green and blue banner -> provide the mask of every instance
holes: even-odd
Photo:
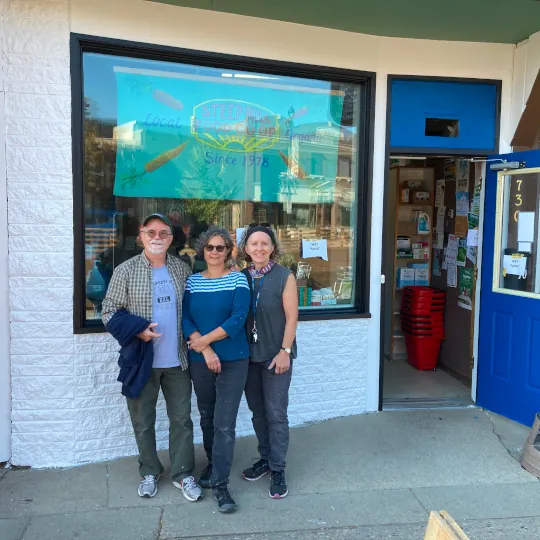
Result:
[[[118,102],[117,125],[115,129],[117,153],[114,195],[125,197],[238,200],[309,203],[333,201],[338,165],[338,153],[344,130],[332,120],[340,116],[343,106],[343,94],[327,85],[301,86],[304,82],[278,84],[270,77],[224,73],[219,76],[205,76],[194,73],[160,72],[117,67],[116,71]]]

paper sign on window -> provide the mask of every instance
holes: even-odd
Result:
[[[308,240],[302,240],[302,258],[311,258],[318,257],[324,260],[328,261],[327,244],[327,240],[316,240],[312,241]]]
[[[503,276],[505,277],[508,275],[517,275],[521,279],[525,279],[527,276],[527,272],[526,268],[527,258],[519,255],[504,255],[503,260]]]

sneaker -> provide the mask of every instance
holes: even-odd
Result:
[[[204,489],[208,489],[212,487],[211,484],[211,478],[213,470],[213,468],[212,463],[208,463],[206,467],[202,472],[199,479],[199,485]]]
[[[263,459],[260,459],[251,467],[243,471],[242,475],[245,480],[250,481],[255,481],[271,473],[268,461]]]
[[[146,497],[153,498],[157,493],[157,483],[160,475],[155,476],[153,475],[147,475],[142,478],[138,488],[138,495],[141,497]]]
[[[212,488],[212,493],[213,499],[217,501],[218,505],[218,508],[221,513],[232,513],[237,510],[237,506],[235,502],[228,491],[227,485],[222,484]]]
[[[271,471],[271,479],[270,483],[269,496],[274,499],[282,499],[288,495],[288,491],[287,486],[285,480],[285,476],[284,471]]]
[[[190,502],[194,502],[203,498],[204,494],[200,486],[196,482],[193,476],[188,476],[179,482],[177,481],[173,481],[173,485],[177,488],[181,490],[185,498]]]

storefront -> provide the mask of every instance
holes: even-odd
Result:
[[[252,222],[268,222],[276,229],[285,255],[282,262],[297,274],[301,316],[298,332],[300,353],[291,392],[290,425],[376,411],[380,409],[381,285],[385,189],[389,154],[387,143],[387,75],[497,80],[499,104],[497,151],[508,151],[513,133],[511,102],[515,45],[449,42],[378,37],[135,0],[73,0],[69,2],[38,2],[40,11],[10,10],[10,18],[18,36],[7,42],[5,92],[9,245],[11,372],[11,451],[13,464],[39,466],[70,465],[134,454],[135,448],[125,404],[116,382],[116,344],[104,331],[100,321],[101,303],[112,269],[138,251],[136,239],[142,217],[155,210],[169,215],[175,226],[174,253],[189,258],[199,233],[211,223],[227,227],[234,236]],[[167,421],[161,403],[157,428],[159,446],[166,447]],[[244,404],[237,423],[239,435],[251,434],[251,421]]]

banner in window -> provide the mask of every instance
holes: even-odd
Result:
[[[114,137],[117,144],[117,151],[114,195],[125,197],[144,197],[196,199],[246,200],[287,203],[310,203],[333,202],[340,148],[349,153],[352,142],[351,130],[335,122],[342,115],[345,93],[321,81],[289,84],[276,82],[270,76],[223,73],[221,78],[191,73],[161,72],[117,67],[116,72],[118,108]]]

